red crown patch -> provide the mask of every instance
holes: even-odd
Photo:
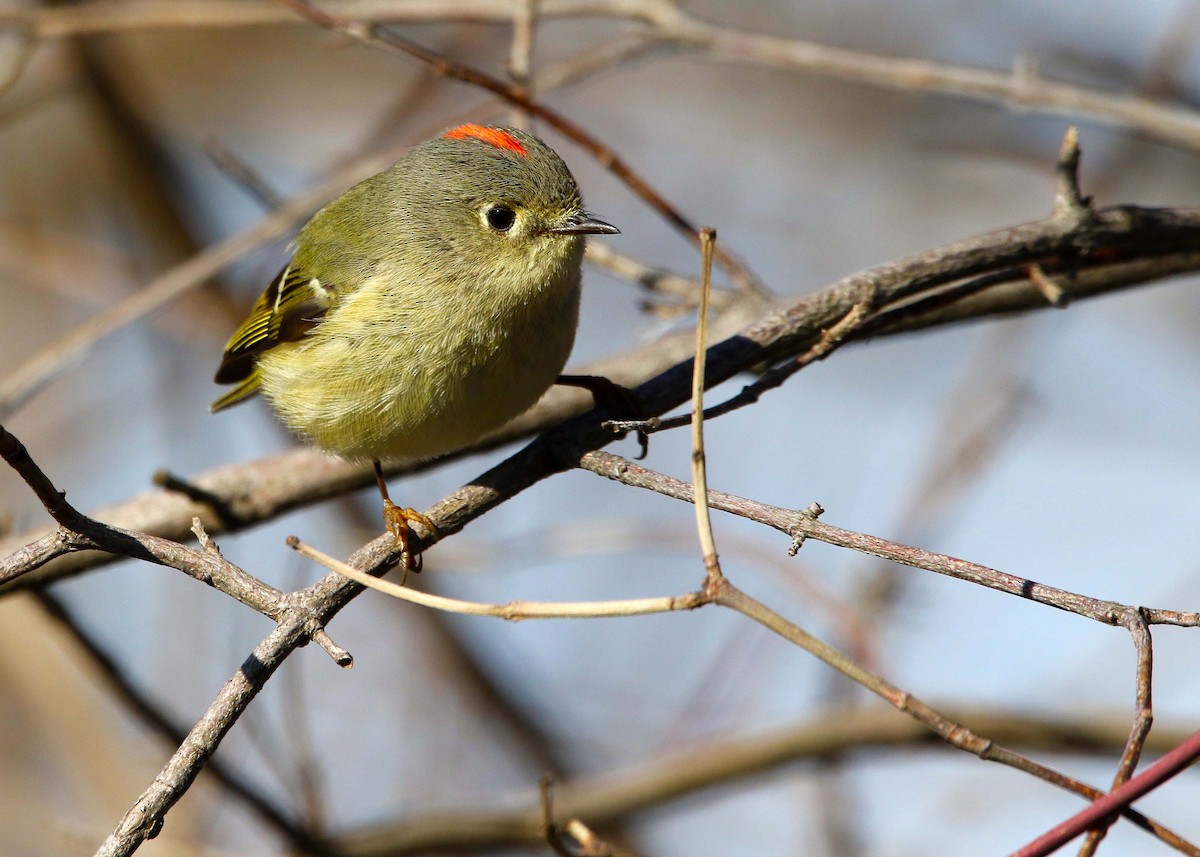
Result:
[[[446,132],[443,136],[448,139],[459,139],[476,138],[496,147],[512,151],[522,156],[527,154],[525,149],[515,136],[505,131],[495,128],[474,124],[466,124],[454,128]]]

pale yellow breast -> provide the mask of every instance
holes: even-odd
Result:
[[[477,282],[457,292],[422,293],[380,280],[366,282],[300,342],[277,346],[259,359],[263,391],[285,424],[323,449],[354,459],[390,458],[425,459],[469,445],[533,405],[564,367],[574,341],[579,305],[579,260],[567,258],[539,288],[514,293],[500,284]]]

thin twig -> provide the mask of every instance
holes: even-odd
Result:
[[[868,320],[870,311],[868,301],[855,304],[846,315],[823,333],[820,338],[802,354],[764,373],[754,382],[746,386],[737,394],[716,405],[706,409],[703,414],[704,419],[714,419],[758,402],[763,394],[781,386],[796,373],[815,362],[822,360],[843,343]],[[693,422],[694,417],[682,415],[676,418],[641,420],[614,420],[605,422],[613,430],[642,432],[648,434],[680,427]]]
[[[282,207],[286,201],[265,181],[261,175],[240,158],[218,138],[212,137],[205,142],[204,151],[216,167],[252,197],[263,208],[268,211]]]
[[[810,539],[854,550],[908,566],[934,572],[1024,598],[1112,626],[1123,625],[1129,611],[1139,611],[1148,624],[1164,624],[1200,628],[1200,612],[1184,612],[1155,608],[1137,608],[1052,587],[961,559],[834,526],[820,520],[812,509],[786,509],[724,492],[709,490],[709,506],[764,524],[792,537]],[[645,489],[685,502],[693,502],[693,486],[681,480],[644,467],[626,458],[603,451],[591,451],[578,458],[578,467],[623,484]]]
[[[585,260],[613,276],[629,281],[642,289],[648,297],[641,302],[641,309],[658,317],[672,317],[682,314],[696,306],[701,287],[698,280],[669,271],[653,267],[639,260],[614,250],[610,245],[592,242],[586,246]],[[710,295],[710,304],[715,308],[723,307],[736,298],[733,293],[718,289]]]
[[[692,447],[691,458],[696,520],[706,577],[709,582],[722,576],[707,501],[708,496],[703,427],[704,416],[703,393],[705,386],[705,360],[707,353],[708,314],[713,255],[716,239],[716,230],[707,227],[700,230],[702,265],[700,306],[696,329],[696,349],[693,364],[692,395]]]
[[[1029,266],[1029,276],[1031,281],[1042,293],[1050,305],[1059,308],[1065,308],[1069,302],[1069,298],[1065,289],[1052,278],[1046,274],[1040,265],[1034,264]]]
[[[220,549],[212,539],[204,528],[199,516],[193,518],[191,530],[195,535],[202,550],[209,553],[220,554]]]
[[[1056,216],[1072,218],[1084,218],[1091,213],[1091,199],[1081,193],[1079,178],[1079,169],[1081,154],[1077,128],[1071,125],[1065,133],[1060,149],[1059,159],[1056,170],[1056,186],[1053,209]]]
[[[593,618],[645,615],[688,610],[703,606],[705,598],[701,593],[687,593],[683,595],[621,600],[577,602],[550,602],[512,601],[505,604],[491,604],[466,601],[424,592],[377,578],[324,553],[294,537],[289,537],[288,544],[301,555],[363,586],[393,597],[423,606],[452,613],[497,617],[511,621],[534,619]]]

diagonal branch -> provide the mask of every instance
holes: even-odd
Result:
[[[1085,221],[1053,217],[978,236],[856,273],[818,292],[758,318],[707,351],[706,387],[767,363],[786,362],[811,351],[823,359],[844,344],[872,337],[1007,313],[1049,308],[1045,296],[1027,274],[1033,263],[1052,273],[1071,272],[1070,297],[1076,301],[1200,268],[1200,210],[1120,206],[1095,210]],[[235,521],[219,521],[209,506],[185,501],[176,493],[161,492],[136,501],[137,509],[114,510],[152,519],[153,527],[135,522],[131,527],[185,539],[193,516],[201,515],[209,531],[215,534],[269,520],[283,511],[345,493],[371,483],[368,472],[310,451],[300,450],[240,467],[228,467],[196,481],[239,512]],[[594,368],[628,387],[659,371],[635,391],[648,414],[661,414],[686,402],[691,380],[690,337],[683,336],[647,347]],[[481,447],[486,449],[557,423],[579,407],[554,394]],[[32,561],[8,559],[0,569],[0,593],[11,588],[3,583],[28,571]],[[51,562],[40,580],[80,571],[84,564]],[[0,542],[0,553],[9,553],[46,534],[33,533]],[[612,439],[610,434],[598,431],[579,441],[593,449]],[[831,340],[829,332],[849,317],[853,328]],[[36,563],[46,562],[54,547],[42,543],[37,552]],[[594,413],[578,425],[594,429],[600,416]],[[867,317],[861,317],[863,305],[874,307]]]
[[[24,479],[59,525],[51,540],[65,551],[99,550],[114,555],[137,559],[173,568],[215,588],[270,618],[280,621],[297,611],[289,597],[227,560],[216,550],[195,550],[168,539],[113,527],[83,515],[66,501],[65,493],[58,491],[16,437],[0,426],[0,456]],[[350,654],[334,644],[325,633],[323,624],[315,622],[300,608],[298,615],[307,636],[315,640],[342,666],[351,666]],[[37,556],[49,555],[50,550]]]
[[[72,636],[103,679],[121,702],[143,720],[152,731],[173,744],[180,744],[187,732],[180,728],[156,705],[131,682],[120,665],[83,630],[63,602],[48,592],[35,592],[38,604]],[[311,829],[291,818],[286,811],[244,779],[237,771],[216,759],[211,759],[207,770],[225,789],[248,806],[264,823],[278,832],[304,855],[332,855],[331,849]]]
[[[1129,807],[1132,802],[1143,796],[1192,765],[1200,756],[1200,732],[1197,732],[1164,755],[1142,773],[1119,786],[1108,794],[1098,799],[1087,808],[1024,847],[1013,853],[1012,857],[1043,857],[1096,824],[1104,823],[1108,817]]]

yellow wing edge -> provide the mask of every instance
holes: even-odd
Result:
[[[216,399],[210,406],[210,413],[215,413],[239,403],[257,394],[260,387],[260,376],[257,367],[245,378],[238,383],[233,389]]]

